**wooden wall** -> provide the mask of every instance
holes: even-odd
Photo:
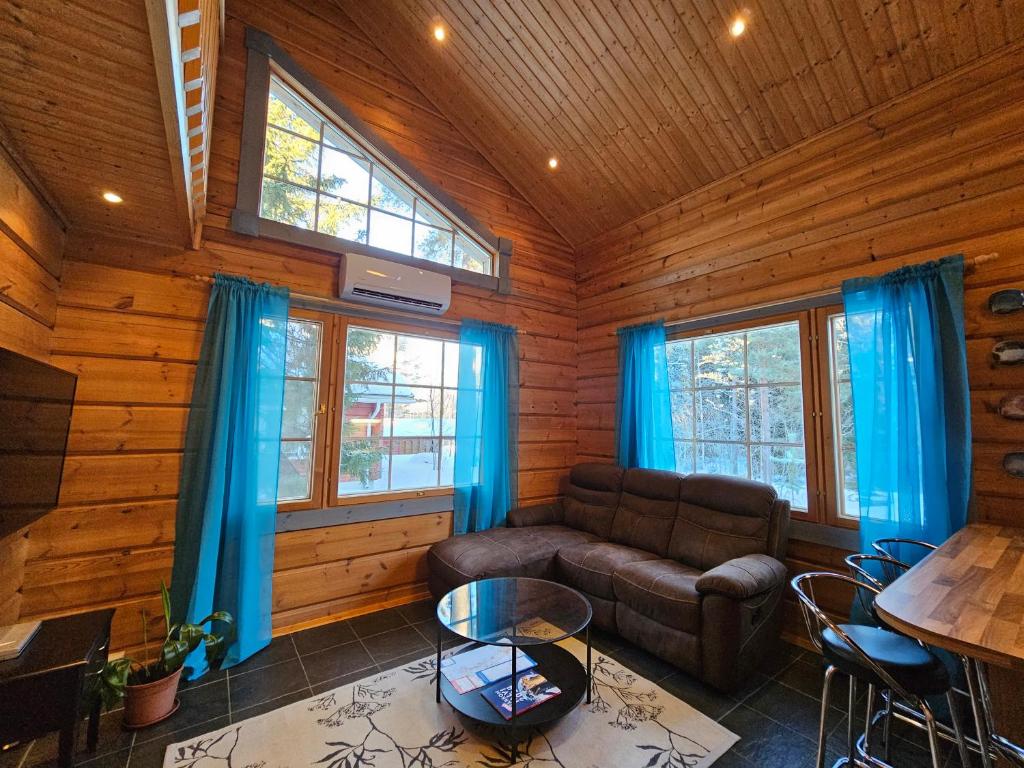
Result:
[[[60,220],[38,192],[31,176],[26,173],[19,157],[8,151],[5,144],[0,144],[0,346],[45,362],[49,360],[52,330],[55,320],[57,291],[64,241],[64,231]],[[18,619],[22,601],[21,593],[27,549],[27,529],[0,538],[0,626]]]
[[[1000,419],[994,409],[1009,390],[1024,391],[1024,370],[992,366],[989,353],[995,341],[1024,335],[1024,313],[996,317],[986,310],[987,295],[1001,287],[1021,287],[1024,273],[1024,53],[1019,46],[1004,56],[988,59],[686,197],[594,240],[579,251],[579,337],[578,454],[581,460],[611,461],[614,454],[614,403],[616,391],[616,327],[652,319],[681,320],[837,289],[844,278],[885,272],[903,265],[962,251],[966,257],[999,253],[967,278],[966,309],[974,439],[976,518],[1020,524],[1024,480],[1006,476],[1000,465],[1004,452],[1021,448],[1019,423]],[[842,550],[794,541],[788,564],[793,573],[819,568],[842,569]],[[804,633],[795,605],[790,604],[786,627],[795,638]],[[840,597],[830,607],[840,612],[849,601]]]
[[[224,271],[284,285],[300,292],[331,296],[337,291],[338,255],[233,235],[226,226],[234,204],[245,68],[244,25],[262,28],[436,183],[496,234],[514,240],[511,297],[456,285],[450,317],[476,317],[518,326],[521,352],[520,498],[527,502],[551,499],[575,457],[576,313],[574,257],[568,246],[341,12],[322,5],[312,12],[301,2],[255,3],[228,1],[225,45],[221,54],[209,187],[209,208],[202,247],[197,251],[76,232],[69,241],[53,339],[54,362],[81,375],[60,509],[32,527],[25,581],[24,616],[55,615],[101,605],[117,605],[115,645],[132,646],[140,641],[139,607],[155,608],[154,591],[170,571],[179,466],[191,383],[201,338],[209,286],[186,277]],[[274,582],[274,624],[278,630],[335,615],[413,599],[425,593],[425,547],[449,534],[452,515],[445,513],[279,534]]]
[[[962,251],[966,257],[999,253],[967,278],[966,314],[975,442],[975,483],[979,519],[1019,522],[1017,510],[1024,496],[1024,480],[1009,478],[1000,467],[1001,456],[1019,435],[1016,424],[995,417],[993,407],[1008,389],[1024,390],[1024,374],[1019,367],[994,367],[989,358],[993,343],[1024,332],[1024,313],[994,316],[985,308],[988,294],[1002,287],[1021,287],[1024,253],[1024,51],[1020,46],[1000,57],[989,58],[814,139],[660,209],[589,243],[579,254],[579,342],[578,453],[581,459],[611,460],[613,451],[617,327],[660,317],[670,321],[713,314],[837,289],[844,278],[885,272],[903,265]]]

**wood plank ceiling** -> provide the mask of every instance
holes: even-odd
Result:
[[[1024,37],[1024,0],[742,0],[381,0],[334,0],[567,238],[577,246],[611,228],[836,125]],[[746,32],[734,39],[728,29],[738,15],[746,17]],[[432,38],[437,23],[447,30],[443,43]],[[552,154],[560,160],[555,172],[546,166]]]
[[[415,0],[320,0],[338,5],[572,244],[578,246],[613,227],[827,129],[1024,37],[1024,0],[745,0],[741,10],[736,0]],[[0,0],[0,121],[74,224],[163,242],[178,242],[182,234],[144,4],[141,0]],[[747,19],[747,32],[734,40],[727,29],[739,13]],[[100,196],[108,188],[124,196],[125,204],[111,207]],[[440,22],[448,33],[443,44],[433,39],[433,27]],[[546,166],[552,154],[560,160],[555,172]]]
[[[0,122],[6,126],[16,147],[36,171],[45,187],[56,199],[73,226],[126,234],[158,242],[181,243],[183,229],[172,181],[168,149],[145,6],[140,0],[0,0]],[[109,205],[101,197],[109,189],[125,199],[121,205]]]

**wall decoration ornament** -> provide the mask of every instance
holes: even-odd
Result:
[[[1004,418],[1015,420],[1024,420],[1024,394],[1017,394],[1006,395],[1000,402],[998,406],[998,414]]]
[[[990,295],[989,300],[989,308],[992,313],[997,314],[1007,314],[1024,309],[1024,290],[1018,289],[999,290]]]
[[[1006,472],[1012,476],[1024,479],[1024,452],[1013,452],[1005,455],[1003,459],[1003,467]]]
[[[994,362],[998,365],[1016,365],[1024,363],[1024,341],[1018,340],[1010,340],[996,343],[992,349],[992,354]]]

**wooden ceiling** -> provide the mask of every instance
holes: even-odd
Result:
[[[574,245],[840,123],[1024,37],[1024,0],[607,0],[334,0],[552,223]],[[730,22],[741,13],[747,18],[747,32],[734,40],[729,33]],[[432,29],[439,22],[448,31],[444,43],[433,40]],[[546,168],[552,154],[560,160],[556,172]]]
[[[524,0],[317,0],[338,5],[571,243],[577,247],[603,232],[840,123],[1024,37],[1024,0]],[[0,13],[0,122],[73,224],[164,242],[180,242],[184,225],[173,182],[146,5],[163,0],[1,0]],[[748,19],[747,33],[734,40],[727,27],[741,13]],[[122,195],[125,204],[112,207],[100,198],[108,188]],[[440,22],[448,32],[443,44],[433,39],[433,27]],[[546,167],[552,154],[560,161],[555,172]]]
[[[14,143],[63,210],[71,225],[132,235],[159,242],[180,242],[185,232],[173,186],[164,120],[161,108],[145,3],[141,0],[1,0],[0,5],[0,123],[5,125]],[[115,206],[102,201],[102,192],[109,190],[120,194],[125,202]]]

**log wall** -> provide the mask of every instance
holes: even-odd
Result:
[[[226,225],[235,201],[245,70],[244,27],[260,27],[440,187],[495,234],[514,240],[511,296],[456,285],[449,318],[472,317],[515,325],[519,329],[521,361],[520,498],[526,502],[552,499],[575,456],[576,317],[574,256],[570,248],[342,13],[324,4],[230,2],[220,65],[204,242],[199,250],[113,239],[78,230],[70,239],[53,335],[53,362],[79,374],[80,382],[60,509],[33,526],[29,542],[23,616],[49,616],[105,605],[117,606],[115,646],[132,647],[141,641],[140,608],[157,609],[156,589],[170,574],[178,477],[191,384],[203,330],[209,285],[189,278],[221,271],[279,284],[307,294],[336,296],[339,255],[234,235]],[[425,552],[430,543],[450,535],[451,512],[279,534],[277,540],[274,594],[274,631],[410,600],[425,594]]]
[[[45,362],[49,361],[52,330],[55,322],[57,292],[64,242],[64,229],[59,219],[35,188],[31,176],[27,175],[19,159],[0,144],[0,346]],[[25,561],[28,543],[26,529],[5,536],[0,541],[0,626],[14,622],[20,615]]]
[[[945,79],[654,212],[589,243],[579,253],[579,344],[578,453],[581,459],[611,460],[614,453],[614,403],[616,391],[616,327],[658,318],[674,322],[838,289],[843,278],[887,272],[900,266],[961,252],[969,259],[982,254],[999,253],[966,278],[966,320],[973,409],[977,518],[1018,523],[1017,507],[1024,496],[1024,480],[1007,476],[1000,467],[1002,455],[1020,440],[1016,424],[997,417],[994,407],[1006,392],[1024,390],[1024,370],[992,364],[992,344],[1024,333],[1024,313],[995,316],[987,310],[988,295],[999,288],[1021,287],[1024,259],[1024,53],[1018,48]]]
[[[1004,394],[1024,391],[1024,367],[997,367],[991,361],[991,347],[999,340],[1024,337],[1024,313],[996,316],[987,311],[987,297],[997,289],[1024,286],[1024,53],[1019,47],[958,72],[636,220],[588,243],[579,252],[579,320],[578,455],[581,460],[612,461],[614,454],[614,404],[616,393],[616,327],[659,318],[674,322],[838,289],[843,278],[884,273],[900,266],[961,252],[969,259],[982,254],[999,253],[966,278],[966,310],[974,443],[975,518],[1020,525],[1024,480],[1007,475],[1000,466],[1004,453],[1021,447],[1020,423],[999,418],[995,409]],[[794,572],[823,567],[842,567],[842,551],[798,542],[791,547],[789,567]],[[796,635],[804,633],[792,605],[787,630]]]

